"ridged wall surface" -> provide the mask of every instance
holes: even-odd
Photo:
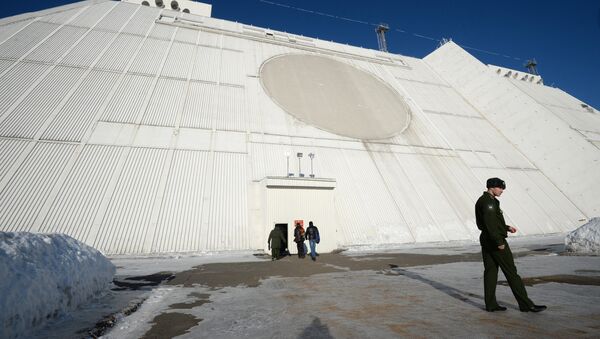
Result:
[[[83,2],[68,8],[0,21],[0,231],[64,232],[110,254],[136,254],[257,249],[263,247],[275,203],[260,200],[258,183],[268,176],[298,175],[297,151],[304,153],[301,164],[304,175],[310,172],[308,153],[316,153],[313,164],[315,176],[335,179],[332,206],[317,206],[310,202],[301,202],[310,215],[333,211],[337,225],[336,246],[477,239],[479,233],[474,222],[473,205],[482,192],[486,178],[497,175],[507,181],[508,188],[501,201],[507,220],[517,226],[522,234],[545,234],[571,230],[597,214],[592,206],[598,200],[580,178],[599,183],[597,164],[600,153],[600,120],[598,111],[584,107],[580,101],[558,89],[501,78],[451,42],[422,60],[276,32],[276,37],[267,37],[264,30],[226,21],[114,1],[95,3]],[[373,75],[406,100],[411,112],[409,128],[385,140],[359,140],[330,133],[295,119],[271,99],[261,84],[261,65],[274,56],[300,53],[333,58]],[[551,121],[586,150],[578,151],[542,138],[544,126],[529,123],[526,141],[518,124],[502,125],[501,120],[519,121],[518,113]],[[547,160],[535,152],[539,144],[547,156],[561,161]],[[178,16],[196,24],[168,23]],[[311,190],[302,190],[297,196],[309,200]],[[518,98],[521,105],[506,104],[512,96]],[[577,166],[562,166],[574,159]],[[320,228],[329,226],[314,220]]]

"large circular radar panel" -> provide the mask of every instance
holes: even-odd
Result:
[[[303,122],[336,134],[353,138],[368,140],[389,138],[403,131],[410,123],[410,109],[401,95],[375,76],[345,63],[326,57],[313,55],[289,54],[271,58],[264,63],[260,71],[261,82],[270,97],[287,112]]]

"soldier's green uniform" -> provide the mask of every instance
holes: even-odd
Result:
[[[269,233],[268,243],[271,248],[272,256],[272,260],[275,260],[280,258],[280,252],[282,247],[285,246],[286,241],[284,238],[283,232],[278,228],[276,227]]]
[[[495,294],[497,282],[498,271],[498,267],[501,268],[516,299],[521,310],[528,310],[534,306],[534,303],[529,299],[521,278],[518,274],[509,245],[506,241],[508,228],[505,222],[499,201],[487,191],[478,199],[475,206],[476,222],[479,229],[481,230],[480,241],[484,266],[484,291],[486,310],[491,311],[498,309],[500,307],[497,302]],[[502,251],[497,247],[501,245],[506,246]]]

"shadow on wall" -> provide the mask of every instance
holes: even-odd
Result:
[[[309,326],[303,330],[298,339],[318,338],[323,339],[333,339],[334,337],[330,334],[328,326],[324,324],[322,324],[319,318],[315,318]]]

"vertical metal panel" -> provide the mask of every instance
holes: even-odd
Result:
[[[421,59],[413,58],[405,56],[402,56],[402,60],[410,67],[396,67],[388,66],[388,68],[393,75],[398,78],[402,79],[406,79],[420,81],[429,83],[445,85],[446,81],[439,77],[434,71],[430,69],[426,62]]]
[[[0,229],[7,231],[29,231],[31,227],[61,172],[66,162],[75,148],[74,145],[38,143],[4,189],[0,193]]]
[[[179,27],[175,35],[174,40],[180,42],[192,44],[196,44],[197,38],[198,38],[198,34],[203,34],[205,33],[199,30],[191,29],[190,29]]]
[[[246,82],[245,91],[247,119],[248,119],[248,127],[249,131],[256,132],[263,132],[263,121],[264,115],[259,105],[259,93],[263,91],[259,82],[258,78],[249,78]]]
[[[407,129],[401,133],[391,138],[393,143],[419,146],[444,148],[448,147],[447,143],[439,134],[431,123],[427,119],[427,118],[423,112],[413,110],[411,117],[411,121]]]
[[[452,113],[457,115],[466,116],[480,117],[480,114],[475,110],[461,97],[452,89],[448,87],[411,81],[398,80],[402,86],[410,95],[413,100],[424,110],[428,110],[436,112]]]
[[[127,21],[131,16],[140,6],[136,4],[130,4],[123,2],[118,2],[118,4],[111,10],[109,14],[102,19],[94,28],[100,30],[113,31],[118,31]]]
[[[51,66],[34,63],[20,62],[16,65],[3,76],[0,79],[0,100],[0,118],[5,112],[11,106],[29,89],[31,85],[35,83],[40,75],[45,73]]]
[[[526,201],[521,203],[527,206],[530,201],[535,203],[527,209],[528,213],[532,216],[545,233],[552,233],[563,232],[572,229],[576,226],[577,219],[569,219],[559,206],[557,206],[551,197],[547,195],[545,191],[529,178],[528,172],[533,171],[527,171],[511,170],[511,176],[512,182],[510,187],[517,187],[523,190],[524,195],[518,195]]]
[[[227,35],[223,35],[222,42],[222,48],[227,49],[238,51],[244,51],[248,48],[249,40],[245,39]]]
[[[220,43],[222,35],[217,34],[204,31],[199,31],[198,44],[204,46],[216,47],[220,47]]]
[[[70,21],[74,17],[84,10],[80,7],[76,8],[67,10],[57,11],[51,14],[46,15],[39,17],[40,21],[57,24],[65,24]]]
[[[80,141],[93,123],[106,98],[119,76],[118,74],[98,71],[91,71],[86,77],[75,92],[59,112],[49,127],[40,138],[45,139],[69,141]]]
[[[165,76],[186,79],[190,69],[193,65],[194,56],[196,51],[196,46],[194,45],[175,42],[172,45],[164,66],[162,70],[162,75]]]
[[[169,46],[169,41],[152,39],[149,38],[145,40],[140,52],[137,55],[129,71],[135,73],[141,73],[153,75],[157,74],[163,58]]]
[[[125,74],[113,97],[111,99],[101,118],[102,121],[129,123],[136,123],[135,119],[140,113],[143,108],[143,103],[148,93],[151,89],[151,85],[153,81],[153,77],[139,75]]]
[[[123,148],[106,146],[85,146],[73,168],[66,179],[39,230],[41,232],[55,232],[64,233],[85,242],[93,226],[94,219],[99,211],[101,203],[114,172]]]
[[[112,10],[117,4],[116,2],[108,1],[95,4],[88,7],[76,17],[71,21],[69,23],[70,25],[90,28],[101,18],[108,12]]]
[[[206,236],[208,242],[207,247],[211,250],[231,250],[243,248],[248,248],[248,241],[249,235],[247,221],[247,191],[246,156],[239,154],[214,152],[214,159],[210,199],[208,222]]]
[[[241,85],[245,84],[246,73],[244,69],[244,62],[243,60],[244,56],[242,52],[238,52],[226,50],[222,50],[221,61],[220,82],[225,83]]]
[[[149,37],[156,39],[163,40],[170,40],[175,31],[175,27],[168,25],[155,23],[152,29],[149,34]]]
[[[21,57],[45,38],[50,33],[60,26],[59,25],[41,22],[33,22],[22,30],[0,45],[0,57],[9,58],[15,58],[17,59]]]
[[[198,46],[194,60],[194,68],[190,77],[195,80],[200,80],[204,81],[217,82],[219,81],[219,76],[220,62],[221,50],[213,48],[201,46]]]
[[[203,205],[205,201],[204,196],[206,170],[208,165],[208,152],[196,151],[175,151],[174,157],[166,188],[163,202],[160,211],[156,233],[153,241],[152,252],[182,252],[207,250],[201,247],[201,240],[206,234],[202,227],[202,215]]]
[[[356,193],[360,191],[356,185],[356,181],[350,170],[351,165],[347,162],[345,151],[333,149],[321,149],[318,153],[320,163],[323,169],[323,176],[329,176],[328,173],[332,173],[337,182],[337,186],[335,190],[335,205],[338,215],[340,228],[342,239],[339,239],[345,244],[363,244],[374,238],[376,230],[372,228],[373,224],[370,213],[365,210],[364,199],[368,198]]]
[[[373,157],[386,184],[413,238],[412,240],[418,242],[442,241],[445,239],[425,205],[423,198],[419,193],[404,169],[403,163],[399,162],[393,153],[374,152]]]
[[[115,33],[112,33],[100,31],[92,31],[75,46],[64,59],[61,60],[61,63],[71,65],[88,68],[114,37]]]
[[[501,164],[507,167],[530,168],[534,168],[529,160],[524,157],[504,136],[497,131],[499,130],[486,120],[478,119],[460,119],[460,123],[455,124],[453,128],[469,130],[474,136],[471,140],[472,143],[480,144],[486,146],[485,150],[487,150],[494,154]]]
[[[95,68],[111,70],[122,72],[128,64],[138,47],[142,42],[143,38],[137,36],[126,34],[120,34],[106,51],[95,66]]]
[[[290,171],[297,172],[297,166],[294,150],[291,145],[279,144],[274,144],[250,143],[251,157],[251,178],[254,180],[261,180],[268,176],[286,176],[288,172],[287,165],[286,152],[289,152],[290,156]]]
[[[0,183],[4,178],[16,160],[21,154],[21,152],[25,149],[29,142],[20,140],[0,139]]]
[[[122,32],[132,34],[144,36],[149,29],[154,24],[154,20],[158,17],[161,10],[162,9],[154,7],[146,6],[140,6],[135,14],[123,28]]]
[[[480,235],[475,233],[473,209],[475,201],[472,196],[464,190],[465,183],[457,178],[460,173],[456,167],[452,168],[456,171],[451,170],[447,165],[453,161],[459,159],[453,156],[421,155],[420,157],[423,164],[431,175],[435,183],[442,193],[441,197],[445,199],[458,219],[458,223],[456,224],[454,229],[455,235],[447,235],[447,239],[469,239],[471,236]],[[476,181],[474,174],[469,177],[471,182]]]
[[[246,119],[244,89],[242,88],[226,86],[219,86],[217,110],[215,112],[215,127],[218,129],[238,131],[246,131],[247,124]]]
[[[217,109],[217,92],[219,88],[217,85],[199,82],[190,82],[181,122],[182,127],[213,129],[215,113]]]
[[[147,109],[142,119],[142,124],[174,127],[178,113],[180,112],[183,99],[186,95],[185,91],[186,81],[164,78],[160,78],[156,85]]]
[[[551,106],[547,106],[548,109],[557,116],[570,125],[570,127],[577,129],[581,131],[592,132],[600,133],[600,114],[593,113],[585,111],[570,109],[559,107]]]
[[[266,93],[262,87],[258,94],[258,103],[261,110],[259,112],[262,116],[263,126],[261,132],[265,133],[289,135],[289,123],[293,118],[276,104]]]
[[[26,59],[36,61],[52,63],[54,62],[72,47],[75,42],[86,33],[87,29],[78,27],[64,26],[55,33],[40,45],[34,49],[31,53],[26,56]]]
[[[34,19],[26,19],[28,20],[24,20],[11,23],[2,25],[0,31],[0,43],[4,42],[6,40],[12,36],[14,34],[25,26],[31,24],[33,20]]]
[[[5,120],[0,123],[0,135],[14,137],[32,138],[61,102],[65,96],[84,73],[83,69],[56,66],[33,90],[9,115]]]
[[[373,161],[369,152],[352,150],[344,150],[343,152],[347,169],[350,175],[348,178],[353,180],[352,187],[353,195],[356,195],[359,200],[358,206],[358,212],[368,216],[368,223],[359,224],[357,229],[361,234],[354,234],[355,239],[361,239],[369,243],[409,242],[413,240],[406,223],[393,199],[378,169]],[[349,184],[340,182],[338,188],[342,185]]]
[[[160,180],[161,174],[168,150],[162,150],[146,148],[133,148],[130,153],[122,172],[118,179],[116,189],[111,199],[98,233],[98,237],[94,241],[94,246],[114,254],[138,253],[142,251],[146,233],[149,226],[152,210]]]
[[[466,118],[451,117],[441,114],[430,113],[426,112],[428,118],[437,128],[443,135],[448,142],[450,147],[455,149],[472,150],[476,145],[468,141],[473,140],[472,136],[466,128],[460,130],[456,129],[457,125],[452,125],[452,123]],[[447,119],[452,121],[447,121]]]
[[[433,175],[432,169],[422,156],[418,155],[410,155],[396,153],[395,155],[405,171],[411,183],[422,198],[424,203],[423,207],[427,209],[434,220],[445,240],[455,240],[464,239],[468,237],[465,233],[464,226],[449,203],[438,185]]]

